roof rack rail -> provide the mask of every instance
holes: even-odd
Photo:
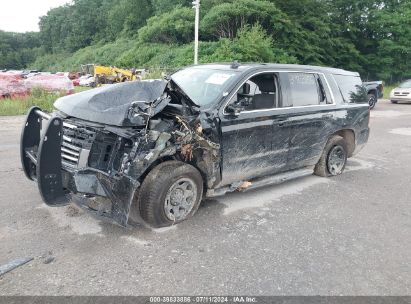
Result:
[[[234,69],[238,69],[241,65],[238,61],[234,61],[231,65],[231,68]]]

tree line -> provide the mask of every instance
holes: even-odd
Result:
[[[365,79],[383,79],[389,83],[411,77],[411,0],[405,0],[228,0],[201,0],[200,46],[200,63],[220,61],[299,63],[337,67],[360,72]],[[125,67],[172,68],[193,63],[194,11],[191,7],[191,0],[74,0],[69,4],[53,9],[40,19],[40,32],[20,34],[0,32],[0,68],[19,68],[30,67],[42,69],[77,69],[79,63],[115,64]]]

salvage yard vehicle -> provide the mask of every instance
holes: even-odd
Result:
[[[395,103],[402,102],[411,103],[411,79],[405,81],[391,91],[390,96],[391,103]]]
[[[369,104],[371,109],[372,109],[376,106],[378,99],[383,98],[384,92],[384,82],[382,81],[373,81],[371,82],[364,82],[363,84],[365,87],[367,91],[368,101]]]
[[[44,202],[50,206],[63,206],[73,201],[94,214],[124,226],[142,222],[154,227],[169,226],[189,218],[195,213],[204,198],[219,196],[229,192],[247,190],[313,174],[325,177],[340,175],[344,170],[347,159],[361,150],[369,138],[369,109],[366,89],[362,86],[359,74],[338,69],[308,66],[268,64],[234,64],[194,65],[178,71],[165,80],[130,82],[99,88],[60,98],[54,104],[56,111],[48,115],[36,106],[29,111],[21,139],[21,160],[26,177],[36,182]]]

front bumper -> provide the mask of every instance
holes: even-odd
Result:
[[[80,169],[66,167],[62,165],[62,146],[64,121],[59,117],[46,114],[40,108],[34,107],[29,112],[22,132],[20,149],[22,166],[27,178],[37,182],[40,194],[44,202],[49,206],[63,206],[73,202],[99,216],[123,226],[127,226],[131,207],[134,199],[134,195],[140,184],[135,180],[126,175],[111,175],[105,172],[88,167]]]
[[[411,103],[411,97],[405,97],[393,96],[391,97],[390,98],[391,102],[398,102]]]

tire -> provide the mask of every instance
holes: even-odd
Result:
[[[202,177],[199,171],[191,165],[177,161],[169,161],[160,164],[149,173],[144,180],[140,189],[139,196],[139,205],[141,218],[149,225],[155,228],[171,226],[175,224],[183,221],[193,216],[197,210],[202,199],[203,191],[203,182]]]
[[[371,109],[372,109],[376,106],[377,100],[377,98],[375,94],[368,94],[368,101],[370,108]]]
[[[399,102],[397,101],[391,100],[391,103],[396,104]]]
[[[319,176],[324,177],[336,176],[342,174],[345,168],[348,156],[348,152],[347,145],[343,137],[337,135],[333,135],[328,141],[326,145],[319,161],[315,167],[314,174]],[[336,161],[339,165],[336,167]],[[336,157],[336,160],[332,157]]]

